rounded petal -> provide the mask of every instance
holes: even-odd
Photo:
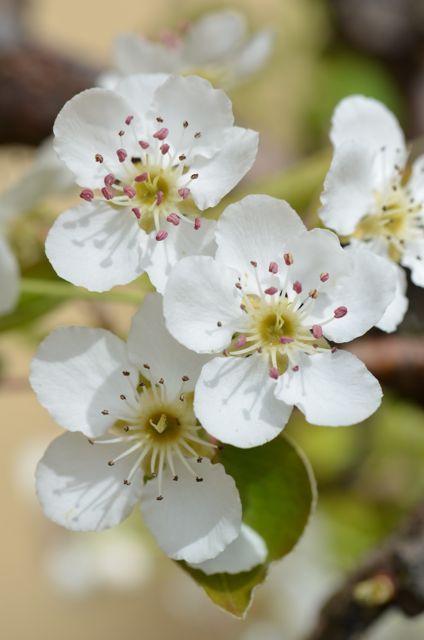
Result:
[[[176,265],[182,258],[194,255],[213,255],[216,249],[215,236],[216,221],[202,218],[201,228],[196,230],[193,226],[183,223],[176,226],[168,222],[163,223],[161,228],[169,233],[165,241],[159,242],[155,240],[156,232],[150,234],[141,263],[142,268],[147,272],[152,283],[160,294],[164,292],[168,278]]]
[[[395,331],[398,326],[402,321],[408,308],[408,299],[406,295],[407,285],[406,275],[404,270],[391,262],[387,261],[387,269],[389,274],[392,269],[393,278],[396,282],[396,286],[395,295],[392,301],[387,308],[379,322],[375,325],[380,329],[389,333]]]
[[[144,115],[151,108],[156,90],[168,79],[169,75],[164,73],[146,73],[128,76],[120,80],[117,84],[115,90],[118,95],[124,98],[131,107],[131,114],[139,114]]]
[[[341,235],[351,234],[362,217],[372,210],[374,201],[373,190],[373,170],[374,156],[370,149],[357,142],[345,141],[336,148],[330,168],[325,179],[323,192],[321,196],[321,203],[320,216],[325,225],[335,230]]]
[[[113,57],[114,65],[121,74],[125,76],[142,73],[146,74],[163,73],[172,73],[177,72],[181,64],[178,51],[165,46],[159,43],[152,42],[136,34],[124,34],[115,39],[113,50]]]
[[[208,81],[196,76],[183,77],[177,76],[171,76],[157,89],[149,116],[153,120],[159,116],[163,121],[163,126],[169,130],[167,140],[179,154],[184,153],[189,158],[197,154],[207,157],[211,156],[222,147],[225,142],[227,131],[232,126],[234,121],[231,102],[224,92],[213,88]]]
[[[346,426],[361,422],[374,413],[381,403],[382,392],[379,383],[358,358],[349,352],[338,350],[334,352],[323,353],[310,356],[303,354],[299,356],[299,371],[288,369],[286,373],[279,378],[276,393],[283,402],[296,405],[305,415],[307,421],[313,424],[327,426]]]
[[[165,381],[165,388],[169,396],[180,393],[183,375],[190,379],[184,384],[184,390],[193,390],[194,386],[202,367],[210,357],[197,354],[185,348],[170,335],[166,328],[163,316],[162,303],[162,297],[158,294],[150,294],[145,299],[142,305],[133,318],[128,339],[128,350],[130,358],[150,381],[157,383],[162,377]],[[149,364],[149,369],[143,370],[143,364]]]
[[[112,527],[128,517],[134,506],[139,500],[142,492],[142,480],[139,470],[128,487],[123,482],[135,461],[131,456],[120,461],[115,466],[109,466],[108,461],[122,453],[126,448],[119,444],[93,446],[79,433],[66,433],[54,440],[39,463],[36,472],[36,485],[38,498],[46,515],[56,523],[71,530],[80,531],[98,531]]]
[[[228,346],[234,333],[243,323],[243,313],[240,308],[241,294],[235,286],[239,274],[207,256],[196,256],[182,259],[177,265],[168,280],[164,298],[164,313],[168,330],[176,339],[187,347],[199,353],[211,353],[220,351]]]
[[[68,101],[57,116],[54,126],[55,141],[54,146],[59,156],[73,173],[78,184],[82,186],[97,187],[102,187],[106,172],[103,164],[96,161],[96,154],[102,155],[108,167],[108,172],[120,171],[120,164],[116,155],[116,151],[120,146],[118,132],[123,128],[126,117],[131,113],[130,107],[124,99],[113,91],[107,89],[93,88],[82,92]]]
[[[119,397],[122,393],[130,402],[134,395],[134,386],[138,381],[138,372],[129,361],[125,343],[109,331],[82,327],[66,327],[55,330],[41,343],[31,365],[30,382],[40,402],[61,426],[71,431],[80,431],[89,437],[101,436],[111,427],[118,418],[125,415],[126,403]]]
[[[411,195],[419,202],[424,202],[424,155],[420,155],[414,162],[412,166],[412,174],[407,186],[410,191]]]
[[[275,382],[268,375],[269,364],[266,356],[254,355],[247,358],[227,357],[216,357],[203,367],[195,389],[194,409],[197,417],[207,432],[220,441],[244,448],[259,446],[275,438],[283,429],[290,415],[292,407],[281,402],[274,396]]]
[[[167,555],[176,560],[184,560],[188,562],[202,562],[216,556],[239,535],[241,524],[241,505],[239,495],[233,479],[226,474],[222,464],[212,464],[207,458],[199,463],[193,459],[188,461],[203,480],[198,482],[179,461],[175,465],[175,470],[178,476],[178,482],[173,481],[173,475],[168,468],[164,471],[161,489],[163,500],[156,500],[159,493],[158,479],[150,480],[145,486],[141,502],[141,509],[145,523],[155,537],[159,545]]]
[[[19,294],[19,267],[16,259],[5,240],[0,237],[0,314],[5,314],[12,310],[17,303]]]
[[[401,258],[402,265],[410,268],[411,272],[411,281],[417,286],[424,287],[424,243],[422,239],[411,241],[405,245],[405,251]]]
[[[247,22],[245,16],[240,12],[229,10],[223,10],[208,13],[189,26],[185,37],[183,53],[185,60],[192,65],[201,65],[211,63],[218,63],[225,58],[233,56],[244,40],[247,30]]]
[[[284,201],[265,195],[250,195],[238,202],[227,207],[219,219],[217,226],[216,237],[218,248],[216,256],[217,260],[236,269],[243,274],[251,271],[250,261],[256,261],[258,272],[268,274],[269,265],[271,261],[279,261],[282,257],[284,248],[291,238],[296,237],[307,230],[297,213]]]
[[[330,137],[333,144],[336,148],[347,140],[355,141],[364,144],[371,150],[376,151],[386,146],[386,152],[385,160],[388,166],[393,167],[397,163],[403,165],[406,155],[405,141],[403,133],[396,118],[390,110],[377,100],[359,95],[352,95],[342,100],[337,106],[333,115]]]
[[[196,204],[201,210],[214,206],[219,203],[222,198],[237,185],[253,165],[257,154],[258,140],[258,133],[252,130],[234,127],[219,137],[223,145],[211,159],[198,158],[194,161],[191,170],[199,174],[198,178],[190,184],[191,193]]]
[[[236,574],[242,572],[248,571],[265,561],[268,553],[265,542],[261,536],[253,529],[246,524],[242,524],[239,536],[218,555],[214,558],[198,564],[191,564],[194,568],[202,570],[205,574],[210,575],[221,573]]]
[[[232,64],[232,73],[235,81],[237,81],[253,74],[260,70],[265,64],[270,55],[274,39],[274,33],[269,30],[265,30],[259,32],[252,37],[236,56]]]
[[[362,335],[381,320],[386,310],[395,297],[398,276],[386,259],[378,256],[366,249],[350,247],[344,250],[347,256],[351,258],[353,268],[350,274],[340,280],[335,289],[331,290],[326,310],[328,317],[332,317],[335,309],[344,305],[348,311],[346,315],[340,318],[334,318],[324,326],[325,336],[337,342],[346,342]],[[322,308],[321,313],[325,313]]]
[[[143,272],[141,261],[147,236],[139,227],[135,217],[128,209],[117,209],[106,203],[87,203],[67,211],[59,216],[51,228],[46,240],[46,254],[57,274],[66,280],[77,286],[82,286],[92,291],[102,292],[111,289],[114,285],[126,284],[138,277]]]

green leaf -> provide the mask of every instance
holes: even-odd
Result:
[[[301,536],[308,521],[315,499],[315,484],[308,462],[298,448],[284,435],[262,446],[249,449],[240,449],[226,445],[219,456],[227,471],[234,479],[239,490],[243,508],[243,521],[261,535],[268,547],[268,556],[265,563],[254,568],[250,571],[232,575],[224,573],[208,576],[198,569],[194,569],[182,562],[182,565],[205,591],[214,603],[237,617],[243,617],[250,603],[255,587],[265,580],[269,563],[282,558],[293,548]]]

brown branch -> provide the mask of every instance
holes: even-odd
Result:
[[[424,612],[424,502],[416,508],[403,527],[379,550],[372,555],[355,574],[350,577],[322,608],[317,625],[307,640],[355,640],[361,638],[361,633],[380,617],[388,608],[397,608],[410,618]]]
[[[359,357],[382,384],[396,391],[406,398],[424,405],[423,381],[424,377],[424,339],[420,336],[388,335],[361,338],[347,345],[347,349]]]

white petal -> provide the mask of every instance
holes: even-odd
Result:
[[[424,287],[424,239],[421,239],[406,243],[404,253],[401,258],[401,264],[410,268],[411,272],[411,281],[417,286]]]
[[[331,231],[320,229],[312,229],[290,240],[287,244],[287,250],[292,255],[293,263],[288,268],[289,294],[292,295],[291,285],[296,281],[301,283],[306,299],[310,290],[316,289],[320,292],[318,299],[332,290],[340,278],[351,272],[351,262],[345,251],[341,246],[338,237]],[[323,284],[320,279],[321,273],[329,273],[329,280]]]
[[[117,94],[125,99],[131,107],[131,115],[139,113],[142,118],[152,106],[156,90],[168,79],[169,75],[162,73],[146,73],[126,77],[120,80],[117,84],[115,90]]]
[[[332,125],[330,136],[332,143],[336,147],[348,140],[355,141],[366,146],[372,151],[376,151],[386,146],[385,162],[387,166],[384,171],[385,174],[392,173],[395,163],[403,167],[406,157],[406,152],[404,135],[395,116],[380,102],[374,99],[358,95],[353,95],[342,100],[337,106],[333,116]]]
[[[129,283],[142,273],[141,261],[147,236],[140,228],[134,215],[127,208],[117,209],[106,203],[86,203],[63,213],[56,220],[50,230],[46,240],[46,254],[57,274],[77,286],[82,286],[92,291],[106,291],[116,285]]]
[[[207,432],[219,440],[243,448],[248,448],[261,445],[275,438],[283,429],[290,415],[292,407],[287,405],[275,398],[274,393],[276,382],[269,377],[269,366],[267,356],[255,355],[247,358],[221,357],[215,358],[203,367],[195,391],[194,407],[196,415]]]
[[[92,188],[105,186],[103,182],[106,173],[120,171],[120,165],[115,151],[122,146],[118,132],[123,129],[126,116],[131,115],[131,109],[127,102],[113,91],[105,89],[93,88],[82,92],[67,102],[60,112],[54,125],[55,140],[54,145],[59,156],[73,173],[78,184]],[[95,155],[101,153],[107,166],[107,171],[103,163],[96,162]]]
[[[159,43],[152,42],[136,34],[124,34],[116,38],[113,49],[113,55],[114,65],[121,74],[125,76],[142,73],[148,74],[159,73],[172,73],[177,72],[181,64],[178,51],[165,46]]]
[[[189,27],[184,42],[183,54],[186,60],[193,65],[201,65],[209,63],[217,63],[221,60],[233,56],[242,43],[246,35],[247,25],[245,16],[239,12],[228,10],[224,10],[206,14]]]
[[[225,142],[226,130],[232,126],[234,121],[231,102],[224,92],[213,88],[209,82],[196,76],[183,77],[177,76],[172,76],[155,91],[154,101],[149,115],[152,120],[160,116],[163,120],[163,126],[170,130],[167,140],[179,154],[185,153],[187,157],[198,154],[209,157],[222,147]],[[199,132],[200,136],[195,137]],[[186,122],[187,126],[182,125]]]
[[[218,221],[216,236],[218,247],[216,258],[227,265],[236,268],[239,272],[244,273],[251,270],[250,261],[257,261],[259,274],[268,274],[269,265],[272,260],[277,262],[281,260],[287,242],[291,239],[306,231],[304,224],[294,210],[284,201],[265,195],[250,195],[238,202],[227,207]]]
[[[417,202],[424,203],[424,155],[420,155],[415,161],[412,166],[412,174],[407,186],[410,190],[411,194]]]
[[[239,183],[252,166],[256,158],[258,143],[258,133],[252,130],[234,127],[220,137],[222,145],[218,152],[209,160],[200,158],[193,162],[191,170],[200,176],[190,184],[191,193],[196,204],[201,210],[214,206],[232,189]]]
[[[130,514],[135,504],[139,501],[142,490],[142,480],[139,470],[128,487],[123,482],[135,461],[132,456],[118,462],[113,466],[108,466],[108,461],[120,454],[128,445],[92,445],[79,433],[66,433],[54,440],[49,446],[36,471],[36,484],[38,497],[45,513],[54,522],[71,530],[80,531],[99,531],[117,525]]]
[[[235,286],[238,276],[237,272],[206,256],[183,258],[177,265],[169,278],[164,297],[164,312],[167,328],[176,339],[187,347],[200,353],[211,353],[220,351],[229,345],[232,336],[244,321],[243,314],[240,308],[241,298],[240,292]]]
[[[334,310],[341,306],[347,307],[348,311],[344,317],[335,318],[324,327],[325,336],[337,342],[346,342],[362,335],[368,330],[379,322],[395,295],[397,284],[397,275],[388,263],[387,259],[378,256],[364,248],[356,248],[350,247],[345,250],[347,256],[351,258],[353,267],[352,273],[345,278],[341,278],[335,289],[330,292],[331,296],[327,309],[328,317],[332,317]]]
[[[334,353],[317,354],[310,356],[302,354],[299,359],[299,370],[295,372],[290,369],[279,379],[277,389],[278,397],[283,401],[297,406],[305,415],[307,421],[313,424],[327,426],[345,426],[358,423],[370,416],[377,409],[381,402],[382,392],[379,383],[358,358],[349,352],[339,350]]]
[[[134,386],[138,381],[138,372],[129,362],[125,343],[110,332],[102,329],[91,329],[83,327],[66,327],[55,330],[40,345],[31,365],[30,382],[40,402],[61,426],[71,431],[80,431],[90,437],[102,435],[111,427],[118,417],[125,415],[127,404],[119,397],[122,393],[130,402],[134,395]],[[124,375],[124,371],[131,375]]]
[[[214,558],[198,564],[191,564],[194,568],[202,570],[205,574],[210,575],[221,573],[236,574],[242,572],[248,571],[265,561],[268,553],[266,545],[262,537],[253,529],[246,524],[242,524],[239,536],[218,555]]]
[[[216,249],[215,234],[216,222],[202,218],[201,228],[197,230],[193,226],[182,222],[176,227],[170,223],[164,222],[160,227],[169,234],[165,241],[156,241],[156,232],[151,233],[147,242],[146,250],[141,261],[141,265],[148,274],[152,283],[158,292],[163,293],[169,276],[178,262],[184,257],[195,255],[213,255]]]
[[[342,235],[346,235],[352,233],[360,219],[366,214],[371,211],[374,203],[373,186],[374,182],[373,173],[374,156],[371,150],[362,143],[346,141],[336,147],[331,165],[324,182],[324,188],[321,198],[322,206],[320,210],[320,217],[325,224]]]
[[[393,264],[391,261],[387,261],[387,273],[389,274],[391,269],[393,274],[393,278],[396,282],[396,287],[395,296],[392,302],[390,303],[380,321],[375,325],[380,329],[389,333],[395,331],[398,325],[401,323],[408,308],[408,299],[406,295],[407,285],[407,281],[405,271],[397,265]]]
[[[157,383],[162,377],[165,381],[165,388],[169,398],[181,392],[182,376],[188,376],[189,380],[184,385],[184,390],[193,390],[202,366],[206,363],[209,357],[199,355],[185,348],[172,337],[166,328],[163,316],[162,303],[162,297],[158,294],[151,294],[146,297],[142,305],[133,318],[128,339],[128,349],[130,358],[150,381]],[[148,364],[150,369],[143,369],[143,364]]]
[[[0,237],[0,314],[5,314],[13,309],[17,302],[19,294],[19,267],[16,259],[5,240]]]
[[[232,72],[236,81],[251,75],[260,70],[265,64],[270,55],[274,39],[274,35],[270,30],[266,30],[257,33],[251,38],[236,57],[232,65]]]
[[[191,458],[189,462],[203,481],[199,482],[184,467],[181,462],[175,462],[175,470],[178,476],[178,481],[173,481],[173,475],[168,468],[163,475],[162,490],[163,500],[156,500],[159,490],[158,479],[151,480],[145,486],[141,502],[141,508],[145,523],[155,537],[159,545],[167,555],[176,560],[185,560],[189,562],[202,562],[217,555],[238,536],[241,524],[241,505],[239,495],[233,479],[226,474],[222,464],[211,464],[207,458],[200,463]]]

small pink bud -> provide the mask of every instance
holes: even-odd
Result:
[[[164,155],[167,153],[168,153],[170,147],[169,144],[165,143],[161,145],[160,150],[163,156]]]
[[[188,187],[184,187],[177,190],[180,197],[184,200],[185,199],[187,199],[190,194],[190,190]]]
[[[317,339],[321,338],[323,335],[323,330],[321,326],[319,325],[313,325],[311,331],[313,336]]]
[[[180,223],[180,218],[176,213],[172,213],[167,216],[166,220],[175,226],[178,226]]]
[[[292,337],[286,336],[282,336],[279,338],[279,342],[282,344],[289,344],[294,342],[294,340]]]
[[[154,138],[159,140],[163,140],[168,136],[169,132],[169,130],[165,127],[160,129],[156,132],[153,135]]]
[[[138,220],[139,219],[141,218],[141,212],[139,208],[138,207],[134,207],[133,209],[132,207],[132,211]]]
[[[146,172],[143,173],[138,175],[133,179],[137,182],[143,182],[147,180],[148,178],[148,173]]]
[[[139,141],[138,142],[139,146],[144,150],[146,150],[150,146],[148,142],[146,141],[141,140]]]
[[[278,273],[279,270],[278,265],[277,263],[272,261],[273,262],[270,262],[268,270],[269,270],[269,272],[274,274]]]
[[[157,191],[155,198],[157,207],[158,206],[162,203],[164,195],[162,191]]]
[[[277,368],[275,367],[271,367],[269,370],[269,375],[272,379],[277,380],[279,376],[279,372]]]
[[[104,179],[104,183],[107,187],[111,187],[114,184],[115,180],[115,176],[111,173],[110,173],[106,175]]]
[[[334,310],[334,317],[336,318],[340,318],[344,317],[347,313],[348,311],[347,307],[343,306],[340,306]]]
[[[245,346],[247,341],[245,336],[241,334],[235,343],[236,348],[241,348]]]
[[[156,240],[159,241],[165,240],[168,236],[168,232],[164,230],[159,230],[156,235]]]
[[[94,192],[90,189],[87,188],[87,189],[82,190],[79,197],[88,202],[90,202],[93,200],[94,196]]]
[[[134,116],[132,115],[128,115],[125,120],[125,124],[129,126],[134,118]]]
[[[300,294],[302,291],[302,285],[299,281],[295,281],[293,284],[293,290],[296,292],[294,293]]]
[[[130,198],[134,198],[136,194],[136,190],[131,186],[129,185],[125,185],[123,188],[123,192]]]
[[[283,257],[284,261],[287,266],[290,266],[292,263],[293,265],[293,258],[292,254],[288,253],[285,253]]]
[[[320,274],[320,281],[324,283],[325,282],[327,282],[329,278],[329,274],[325,272],[324,272]]]
[[[121,163],[125,161],[127,157],[127,152],[122,148],[121,148],[116,151],[116,155],[117,154],[119,160]]]
[[[194,228],[195,230],[199,230],[201,227],[201,219],[200,217],[196,217],[194,221]]]
[[[106,200],[110,200],[114,198],[112,190],[108,187],[103,187],[101,190],[101,191],[103,195]]]
[[[268,295],[274,295],[279,291],[278,288],[274,287],[268,287],[268,288],[264,290],[264,293]]]

